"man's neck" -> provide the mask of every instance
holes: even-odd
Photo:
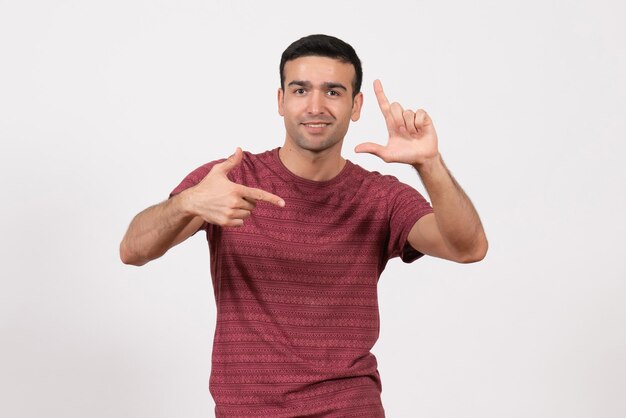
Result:
[[[319,152],[314,152],[293,147],[286,143],[279,151],[279,158],[288,170],[297,176],[306,179],[314,181],[325,181],[330,180],[339,174],[345,166],[346,160],[340,155],[341,145],[336,149],[332,148]]]

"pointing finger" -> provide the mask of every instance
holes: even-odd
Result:
[[[243,198],[247,200],[258,201],[264,201],[276,205],[280,207],[284,207],[285,203],[283,199],[271,193],[265,191],[261,189],[254,188],[250,188],[245,186],[241,186],[242,194]]]
[[[389,105],[389,102],[384,92],[383,87],[381,81],[378,79],[374,81],[374,89],[378,103],[382,111],[384,112],[388,109]]]
[[[390,106],[389,102],[384,92],[381,81],[377,79],[374,82],[374,89],[377,100],[386,122],[388,130],[394,129],[393,119],[391,115]]]

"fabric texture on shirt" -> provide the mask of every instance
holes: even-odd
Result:
[[[368,171],[348,161],[341,172],[330,181],[312,181],[295,176],[280,161],[277,148],[260,154],[244,153],[242,162],[227,175],[231,181],[250,187],[260,188],[283,198],[287,205],[283,208],[260,201],[242,227],[224,228],[211,224],[204,224],[209,244],[211,270],[217,313],[209,387],[216,404],[216,417],[302,417],[306,416],[343,417],[385,417],[380,395],[382,389],[375,356],[370,351],[379,337],[379,320],[377,294],[378,279],[389,259],[399,256],[407,263],[415,260],[422,255],[407,244],[407,237],[411,228],[420,217],[432,212],[432,208],[419,192],[394,177]],[[218,161],[204,165],[193,171],[171,192],[172,196],[200,182]]]

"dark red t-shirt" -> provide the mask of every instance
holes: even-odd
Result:
[[[210,249],[211,271],[217,308],[217,320],[213,347],[210,392],[216,402],[216,417],[300,417],[304,416],[345,417],[385,417],[380,397],[381,388],[376,359],[370,351],[380,334],[376,284],[389,258],[400,256],[406,262],[411,262],[422,256],[406,242],[410,229],[421,216],[432,212],[430,205],[416,190],[392,177],[368,171],[348,161],[340,174],[328,181],[311,181],[296,176],[283,165],[275,149],[259,154],[244,153],[243,162],[228,174],[233,182],[265,190],[283,198],[286,203],[284,209],[261,201],[241,228],[223,228],[210,224],[205,224]],[[202,180],[216,162],[200,167],[187,176],[171,195],[178,193]]]

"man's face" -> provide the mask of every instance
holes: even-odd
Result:
[[[355,76],[355,71],[352,65],[328,57],[308,56],[289,61],[284,65],[284,90],[278,89],[278,104],[279,114],[283,116],[286,129],[286,143],[297,148],[314,152],[321,152],[334,147],[341,148],[342,141],[348,129],[350,120],[355,121],[359,120],[362,103],[362,93],[358,93],[353,100],[352,95],[352,82]]]

